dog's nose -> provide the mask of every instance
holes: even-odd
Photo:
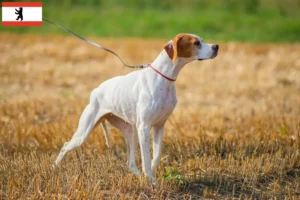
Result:
[[[212,49],[216,51],[218,51],[219,47],[219,45],[212,45]]]

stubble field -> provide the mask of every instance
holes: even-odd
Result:
[[[224,199],[228,198],[253,199],[298,199],[300,195],[300,44],[259,44],[221,43],[219,56],[213,60],[189,63],[181,72],[176,83],[177,87],[178,104],[166,125],[162,158],[155,175],[159,182],[156,186],[150,185],[144,177],[137,177],[128,171],[126,164],[126,145],[120,133],[111,126],[112,149],[107,149],[101,128],[97,127],[83,146],[67,154],[59,166],[53,169],[52,166],[64,142],[70,139],[77,127],[77,123],[81,113],[88,102],[90,92],[106,79],[133,71],[122,66],[114,56],[71,37],[56,36],[23,35],[0,33],[0,199],[184,199]],[[154,60],[168,40],[158,40],[93,38],[95,41],[118,52],[128,63],[137,64],[150,62]],[[139,149],[136,162],[141,166]]]

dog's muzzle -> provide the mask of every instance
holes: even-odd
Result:
[[[217,43],[216,45],[212,45],[212,50],[214,51],[213,55],[209,58],[207,59],[212,59],[216,57],[218,54],[219,45]],[[207,60],[205,59],[198,59],[198,61]]]

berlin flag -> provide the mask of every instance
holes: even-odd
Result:
[[[2,26],[41,26],[42,24],[42,2],[2,2]]]

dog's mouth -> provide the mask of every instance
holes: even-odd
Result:
[[[198,61],[203,61],[204,60],[211,59],[215,58],[218,54],[218,51],[214,52],[214,53],[210,58],[204,59],[198,59]]]
[[[218,51],[216,51],[211,58],[211,59],[215,58],[218,54]]]

